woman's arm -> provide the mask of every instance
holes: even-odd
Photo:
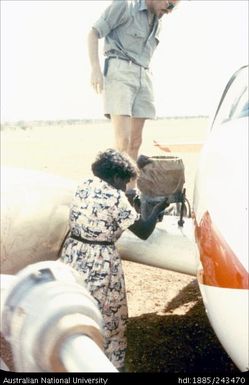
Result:
[[[158,203],[153,209],[149,217],[145,220],[141,218],[128,228],[133,232],[133,233],[141,239],[146,240],[152,233],[156,225],[158,218],[159,214],[168,206],[168,200],[166,197],[162,202]]]

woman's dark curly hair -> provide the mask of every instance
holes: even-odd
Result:
[[[111,148],[103,152],[99,152],[96,159],[92,165],[92,171],[94,175],[104,180],[108,180],[113,178],[114,176],[118,176],[125,180],[129,180],[137,177],[137,169],[135,164],[125,153],[121,153]]]

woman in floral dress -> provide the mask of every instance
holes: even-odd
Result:
[[[105,354],[117,369],[122,370],[124,366],[125,354],[127,343],[125,333],[128,314],[124,276],[120,257],[116,248],[115,243],[125,229],[129,229],[139,237],[146,240],[154,229],[160,212],[168,205],[166,200],[155,206],[149,218],[145,222],[130,204],[125,194],[126,184],[137,176],[136,167],[127,156],[112,149],[108,149],[98,155],[92,166],[94,177],[82,181],[78,187],[71,205],[69,222],[70,232],[64,244],[61,256],[63,262],[70,265],[80,272],[89,291],[97,302],[104,321],[104,346]]]

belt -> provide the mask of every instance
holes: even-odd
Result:
[[[90,244],[107,245],[114,245],[114,242],[105,241],[95,240],[91,240],[80,237],[70,233],[70,237],[75,240],[79,241],[83,243]]]
[[[117,56],[109,56],[108,55],[107,60],[110,59],[115,58],[115,59],[127,61],[129,63],[135,64],[136,65],[145,69],[147,69],[150,67],[146,67],[136,62],[131,59],[123,57]]]

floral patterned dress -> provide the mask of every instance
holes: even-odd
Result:
[[[120,257],[115,246],[115,241],[121,236],[122,232],[139,219],[139,215],[130,204],[127,199],[124,192],[116,189],[104,181],[96,177],[84,181],[79,185],[70,208],[70,227],[71,233],[77,236],[89,240],[114,242],[110,245],[92,244],[84,243],[74,239],[69,236],[65,241],[61,255],[61,259],[64,263],[69,264],[74,268],[81,273],[88,289],[97,302],[104,320],[104,347],[106,355],[116,368],[120,368],[124,366],[125,353],[127,344],[125,334],[128,313],[126,295],[124,276]]]

